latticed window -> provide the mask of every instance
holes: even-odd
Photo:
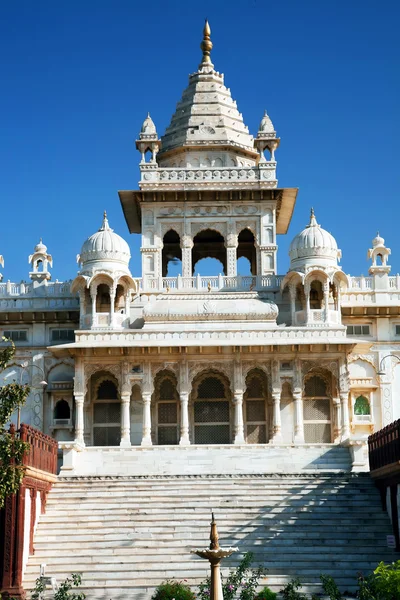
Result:
[[[267,387],[264,373],[257,371],[253,371],[248,376],[246,380],[245,405],[246,439],[247,443],[267,443],[266,402],[266,395]]]
[[[195,443],[200,444],[225,444],[230,443],[230,404],[228,399],[226,399],[226,392],[225,387],[222,381],[216,377],[207,377],[201,381],[197,389],[197,398],[194,403],[194,423]]]
[[[176,383],[172,376],[164,376],[160,382],[158,388],[158,394],[156,407],[157,423],[157,443],[160,445],[174,445],[179,443],[179,426],[178,403],[178,396],[176,387]]]
[[[320,377],[316,376],[312,376],[305,382],[305,397],[303,401],[304,434],[306,443],[331,443],[331,402],[327,395],[326,382]]]
[[[120,434],[121,412],[120,403],[118,397],[118,391],[114,382],[110,380],[105,380],[100,383],[97,392],[97,398],[93,407],[93,444],[96,446],[115,446],[119,445],[121,436]]]
[[[120,442],[120,431],[121,409],[119,401],[98,401],[100,402],[95,402],[93,410],[93,442],[95,446],[117,446]]]
[[[370,415],[370,404],[367,398],[361,395],[361,396],[357,397],[357,398],[354,405],[354,414],[357,415]]]

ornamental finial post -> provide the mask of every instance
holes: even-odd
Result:
[[[201,51],[202,49],[203,55],[202,62],[200,66],[204,64],[208,64],[212,65],[210,55],[213,45],[210,38],[211,32],[210,26],[208,21],[206,18],[203,33],[203,39],[200,45]]]

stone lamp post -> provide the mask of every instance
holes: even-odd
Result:
[[[214,514],[212,511],[212,516],[210,538],[210,544],[209,548],[201,549],[193,549],[191,552],[205,559],[209,560],[211,568],[211,579],[210,600],[223,600],[223,594],[220,568],[220,564],[223,558],[230,556],[234,552],[238,551],[237,547],[222,548],[219,544],[219,538],[217,529],[217,525],[214,518]]]

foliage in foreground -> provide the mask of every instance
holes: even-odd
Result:
[[[231,570],[227,578],[222,580],[223,594],[224,600],[233,600],[237,598],[239,600],[254,600],[259,580],[265,570],[260,566],[255,568],[251,567],[253,555],[250,551],[244,554],[240,563],[236,569]],[[199,585],[199,591],[197,597],[201,600],[209,600],[210,596],[210,589],[211,581],[209,576],[205,581]]]
[[[63,582],[59,584],[58,590],[54,593],[54,600],[85,600],[86,596],[83,592],[78,593],[72,588],[77,588],[81,585],[82,579],[80,574],[73,573],[70,578],[66,578]],[[31,595],[31,600],[41,600],[43,594],[46,588],[45,580],[48,579],[45,577],[39,577],[36,581],[35,587]]]
[[[28,386],[17,383],[14,381],[0,387],[0,466],[0,509],[3,508],[6,497],[17,492],[21,484],[25,471],[22,465],[24,455],[29,449],[29,444],[23,442],[4,429],[7,423],[15,409],[22,406],[25,402],[30,390]],[[6,341],[10,341],[10,345],[0,350],[0,372],[5,370],[15,355],[15,345],[11,340]]]
[[[159,585],[156,589],[152,597],[152,600],[195,600],[196,597],[194,593],[186,583],[179,581],[167,580],[167,581]]]

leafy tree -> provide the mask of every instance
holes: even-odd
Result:
[[[0,387],[0,500],[0,509],[4,506],[6,497],[17,492],[21,484],[24,474],[24,468],[22,464],[24,455],[29,449],[29,444],[23,442],[12,432],[5,430],[5,426],[15,409],[22,406],[25,402],[29,394],[30,390],[28,386],[13,381]],[[0,350],[0,372],[5,370],[15,355],[15,346],[12,341],[1,338],[5,341],[9,341],[10,345]]]
[[[195,600],[195,594],[185,582],[179,581],[167,580],[158,586],[155,591],[152,597],[152,600]]]

